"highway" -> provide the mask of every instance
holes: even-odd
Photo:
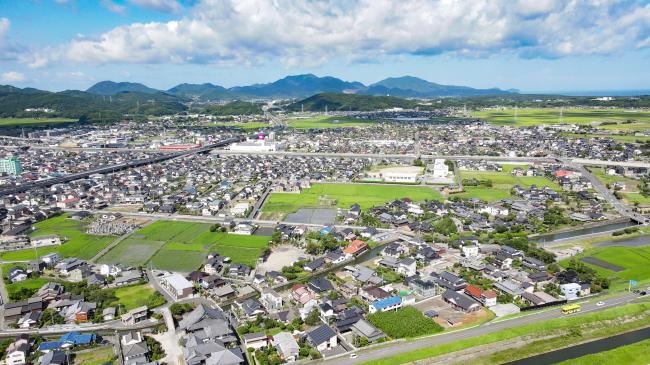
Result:
[[[365,350],[361,349],[356,350],[357,357],[354,359],[349,358],[349,353],[335,358],[326,359],[304,362],[307,363],[314,363],[330,365],[347,365],[386,358],[402,353],[470,338],[492,333],[506,329],[555,318],[581,315],[587,313],[601,310],[612,307],[629,303],[638,297],[633,294],[626,293],[620,296],[602,299],[605,305],[598,307],[595,302],[583,303],[581,312],[570,315],[563,315],[559,308],[549,310],[510,319],[499,321],[497,320],[463,330],[439,334],[412,341],[401,341],[385,346]]]
[[[103,174],[110,173],[130,168],[142,166],[199,153],[207,152],[215,148],[226,146],[232,143],[239,141],[240,137],[231,138],[215,143],[186,151],[166,154],[149,158],[136,160],[125,163],[106,166],[90,170],[80,173],[72,174],[60,177],[42,180],[24,184],[17,186],[0,190],[0,196],[3,196],[27,191],[35,188],[48,187],[53,185],[82,179],[94,174]]]

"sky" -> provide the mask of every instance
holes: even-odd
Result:
[[[283,0],[0,0],[0,83],[49,90],[84,89],[101,80],[140,82],[153,88],[168,89],[180,83],[214,83],[225,87],[270,82],[288,75],[310,73],[369,84],[385,78],[409,75],[444,84],[464,85],[480,88],[496,87],[531,92],[619,90],[650,90],[650,0]]]

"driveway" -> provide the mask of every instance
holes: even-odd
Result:
[[[177,335],[172,315],[168,307],[163,307],[160,311],[164,319],[167,326],[167,331],[160,334],[152,335],[152,337],[161,343],[163,349],[165,350],[166,354],[165,358],[161,359],[159,362],[171,364],[178,364],[180,365],[185,364],[182,349],[178,342],[181,337]]]

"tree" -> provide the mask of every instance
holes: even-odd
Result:
[[[305,319],[304,323],[310,326],[314,326],[321,323],[320,314],[318,308],[314,308]]]
[[[59,324],[61,324],[65,323],[65,319],[55,310],[51,308],[47,308],[49,309],[44,310],[41,317],[39,325],[42,327]]]

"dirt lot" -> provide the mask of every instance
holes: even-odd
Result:
[[[262,272],[274,271],[280,271],[282,267],[287,266],[301,257],[310,257],[303,250],[297,247],[290,245],[284,245],[280,246],[274,247],[266,262],[258,265],[258,270]]]

